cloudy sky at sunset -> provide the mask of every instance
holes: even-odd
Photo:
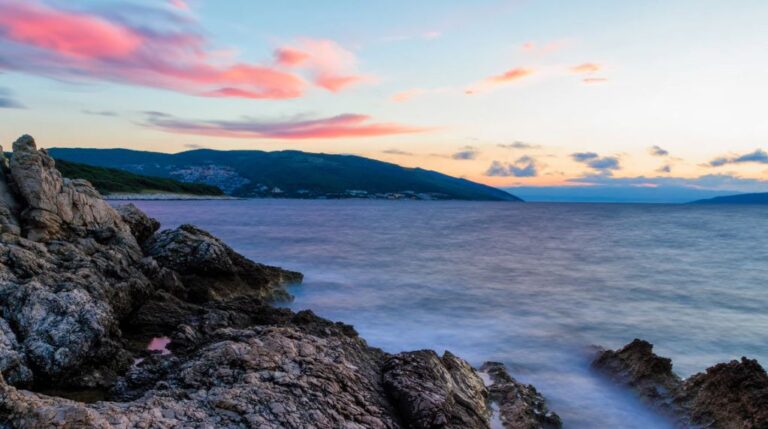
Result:
[[[335,1],[157,0],[147,1],[0,0],[0,140],[6,146],[22,133],[32,133],[43,147],[119,147],[175,153],[194,148],[283,150],[357,154],[409,166],[419,166],[497,186],[572,185],[619,183],[648,187],[670,184],[732,190],[768,190],[768,122],[765,118],[768,95],[768,4],[765,0],[513,1]]]

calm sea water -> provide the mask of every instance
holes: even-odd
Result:
[[[676,371],[685,377],[715,363],[747,355],[768,362],[768,207],[746,207],[445,202],[252,200],[248,201],[138,202],[140,207],[169,227],[191,222],[211,231],[253,260],[301,271],[307,276],[304,285],[292,288],[294,309],[310,308],[322,316],[353,324],[369,343],[391,352],[424,348],[453,351],[478,366],[485,360],[503,360],[517,379],[536,385],[570,428],[669,428],[666,422],[643,406],[629,393],[607,383],[589,370],[590,346],[618,347],[638,337],[654,342],[658,354],[672,357]]]

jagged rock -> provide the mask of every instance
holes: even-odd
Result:
[[[743,358],[739,361],[718,364],[685,380],[681,379],[672,372],[671,360],[654,355],[651,343],[637,339],[618,351],[606,350],[600,351],[592,366],[619,383],[633,388],[643,400],[659,409],[674,420],[681,427],[704,427],[716,429],[749,429],[768,428],[768,376],[763,368],[756,361]]]
[[[557,429],[562,427],[562,421],[556,413],[550,411],[543,396],[531,385],[525,385],[518,382],[508,374],[503,364],[498,362],[486,362],[481,366],[480,371],[487,374],[492,384],[488,388],[490,401],[498,404],[500,421],[505,428],[514,429]]]
[[[122,219],[129,227],[133,235],[139,244],[146,242],[153,234],[159,230],[160,224],[157,220],[146,215],[133,204],[127,204],[118,206],[116,210],[120,215]]]
[[[55,167],[54,161],[44,149],[37,150],[35,140],[26,134],[13,143],[13,154],[10,164],[11,173],[16,186],[25,206],[21,214],[25,228],[25,233],[28,238],[35,241],[45,241],[64,237],[71,234],[83,236],[90,232],[113,229],[115,233],[128,232],[128,227],[112,207],[102,199],[98,192],[87,181],[64,179]]]
[[[180,273],[192,300],[199,302],[214,300],[225,300],[235,295],[251,295],[270,300],[278,299],[283,300],[290,299],[290,295],[282,288],[283,284],[301,282],[303,276],[299,273],[283,270],[279,268],[258,264],[240,255],[220,240],[192,225],[182,225],[176,229],[162,231],[150,239],[145,245],[147,254],[153,258],[162,266]]]
[[[482,381],[476,373],[468,364],[447,351],[441,358],[432,349],[396,354],[385,362],[383,369],[384,387],[411,428],[489,428],[488,420],[489,412],[486,406],[487,391]]]

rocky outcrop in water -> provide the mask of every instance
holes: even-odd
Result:
[[[158,232],[159,224],[131,205],[112,209],[87,182],[62,179],[45,150],[37,150],[33,138],[25,136],[16,141],[10,163],[2,162],[0,178],[0,403],[0,428],[132,428],[137,427],[182,428],[301,428],[353,428],[488,427],[487,389],[469,364],[447,352],[441,358],[429,350],[391,356],[366,344],[351,326],[327,321],[307,311],[298,313],[269,305],[271,299],[289,297],[283,285],[302,280],[301,274],[252,262],[207,232],[190,225]]]
[[[696,374],[684,380],[673,373],[671,360],[654,354],[650,343],[637,339],[619,350],[601,350],[592,366],[618,383],[631,387],[644,400],[675,420],[679,427],[698,427],[732,429],[749,429],[768,428],[768,374],[756,361],[745,358],[715,365],[704,372]]]
[[[489,399],[498,405],[499,420],[504,427],[510,429],[558,429],[562,427],[562,423],[560,417],[549,409],[543,396],[531,385],[524,385],[511,377],[502,363],[496,362],[486,362],[481,366],[480,371],[486,374],[490,380],[489,391]]]

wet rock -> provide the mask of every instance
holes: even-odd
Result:
[[[488,420],[489,412],[486,406],[487,391],[481,379],[467,363],[448,352],[440,358],[432,349],[396,354],[385,362],[383,369],[384,387],[396,405],[399,412],[412,428],[489,428]]]
[[[641,398],[669,416],[681,427],[734,428],[768,428],[768,376],[763,368],[756,361],[743,358],[739,361],[718,364],[685,380],[680,378],[672,372],[671,360],[654,354],[650,343],[637,339],[618,351],[607,350],[601,351],[593,363],[593,367],[617,382],[635,390]]]
[[[518,382],[508,374],[503,364],[498,362],[485,362],[479,370],[486,373],[491,380],[491,384],[488,388],[490,401],[495,402],[499,407],[500,420],[505,428],[514,429],[557,429],[562,427],[562,421],[557,414],[549,410],[544,397],[531,385],[525,385]]]
[[[183,225],[175,229],[162,231],[150,239],[145,245],[147,254],[153,258],[162,266],[180,273],[189,293],[189,298],[197,302],[203,302],[213,300],[225,300],[233,297],[250,295],[269,300],[286,300],[291,298],[282,286],[288,283],[300,283],[303,276],[298,273],[256,263],[242,256],[214,236],[192,225]]]
[[[153,234],[159,230],[160,224],[157,220],[148,216],[140,210],[134,205],[134,204],[131,203],[127,204],[121,205],[116,208],[122,219],[129,227],[131,232],[139,244],[142,244],[148,240]]]

